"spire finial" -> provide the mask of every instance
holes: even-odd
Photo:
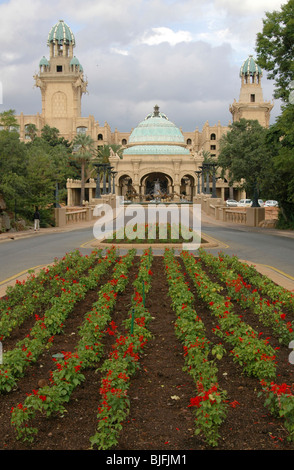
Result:
[[[154,116],[157,117],[159,116],[159,107],[160,106],[156,105],[154,107]]]

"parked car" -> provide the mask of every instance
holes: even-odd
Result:
[[[259,206],[262,207],[264,206],[264,201],[262,199],[258,199]],[[253,205],[253,200],[252,203]]]
[[[252,200],[250,199],[241,199],[238,203],[238,207],[247,207],[251,206],[252,202]]]
[[[236,200],[232,199],[228,199],[227,201],[226,199],[226,206],[229,207],[237,207],[238,203]]]
[[[267,200],[264,205],[266,207],[278,207],[278,201],[274,200]]]

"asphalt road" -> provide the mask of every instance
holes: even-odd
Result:
[[[45,234],[36,234],[31,237],[0,242],[0,284],[24,271],[41,265],[45,265],[53,262],[55,258],[60,258],[69,252],[78,249],[84,254],[89,253],[93,248],[84,245],[94,239],[93,227],[66,232]],[[214,254],[221,250],[229,254],[234,254],[245,260],[270,266],[281,271],[290,276],[294,277],[294,239],[276,235],[272,235],[265,232],[251,230],[243,227],[233,228],[202,224],[202,233],[210,236],[223,243],[221,247],[208,249]]]
[[[34,268],[38,266],[53,263],[54,259],[63,257],[65,254],[78,249],[84,254],[89,253],[91,249],[84,249],[80,246],[94,238],[92,228],[78,230],[58,233],[43,234],[39,233],[30,237],[0,242],[0,282],[5,280],[26,270]]]
[[[277,234],[273,235],[264,231],[241,227],[235,228],[211,226],[202,224],[202,233],[210,236],[224,243],[224,247],[207,250],[214,254],[221,250],[230,255],[236,255],[241,259],[250,261],[254,263],[262,264],[270,266],[283,272],[290,276],[294,277],[294,238],[289,238]]]

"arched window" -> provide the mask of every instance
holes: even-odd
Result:
[[[210,140],[216,140],[216,136],[213,132],[210,137]]]
[[[122,139],[122,145],[127,145],[127,140],[126,139]]]
[[[87,131],[87,127],[83,126],[78,126],[76,130],[78,134],[81,133],[86,133]]]
[[[187,140],[187,145],[191,145],[192,143],[191,139],[189,137]]]
[[[99,141],[103,140],[103,135],[102,134],[98,134],[97,140],[98,139]]]

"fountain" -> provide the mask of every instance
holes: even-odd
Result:
[[[154,184],[154,186],[153,197],[154,197],[156,202],[160,201],[161,200],[160,195],[161,197],[161,192],[160,183],[159,179],[157,179]]]

